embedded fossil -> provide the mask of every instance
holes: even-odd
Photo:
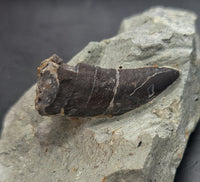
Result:
[[[58,56],[54,55],[51,57],[43,61],[38,69],[38,75],[36,95],[35,106],[41,115],[47,115],[64,114],[70,116],[84,117],[88,116],[109,115],[119,115],[136,108],[146,103],[159,94],[177,79],[179,75],[179,71],[169,68],[164,67],[160,68],[156,67],[147,67],[132,69],[107,69],[96,66],[80,63],[75,66],[71,66],[64,63]]]

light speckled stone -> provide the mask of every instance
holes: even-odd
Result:
[[[190,12],[167,8],[157,7],[146,11],[141,14],[126,19],[122,22],[118,36],[99,42],[91,42],[68,63],[72,65],[83,62],[107,68],[116,68],[120,66],[124,68],[131,68],[155,65],[172,67],[181,71],[180,78],[162,93],[150,102],[134,110],[117,117],[107,118],[69,118],[61,116],[47,117],[41,117],[34,108],[35,85],[26,92],[10,110],[4,119],[4,127],[0,143],[0,170],[1,182],[40,182],[72,182],[76,181],[87,182],[148,182],[152,181],[167,182],[172,182],[177,168],[182,158],[189,136],[194,129],[200,117],[200,103],[199,99],[200,87],[200,47],[198,37],[195,28],[195,22],[196,16]]]

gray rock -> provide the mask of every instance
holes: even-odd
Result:
[[[34,110],[35,85],[26,92],[10,110],[4,119],[4,127],[0,142],[0,170],[1,182],[39,182],[62,182],[66,181],[71,182],[77,181],[86,182],[136,182],[149,181],[168,182],[173,181],[176,170],[182,158],[189,136],[194,129],[200,116],[200,103],[199,99],[200,87],[200,46],[195,27],[195,14],[181,10],[159,7],[155,7],[140,14],[126,19],[122,22],[118,36],[99,42],[91,42],[68,63],[74,65],[79,62],[84,62],[108,68],[123,66],[123,68],[131,68],[155,65],[172,67],[181,71],[181,77],[160,95],[147,104],[134,110],[117,117],[107,118],[69,118],[65,116],[43,117]]]

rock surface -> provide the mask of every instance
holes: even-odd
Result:
[[[200,47],[198,37],[195,28],[195,22],[196,16],[191,12],[159,7],[155,7],[140,14],[126,19],[122,22],[118,36],[99,42],[91,42],[68,63],[72,65],[83,62],[107,68],[116,68],[120,66],[124,68],[131,68],[156,65],[172,67],[181,71],[181,77],[160,95],[150,102],[141,107],[117,117],[107,118],[68,118],[63,116],[45,117],[40,116],[34,108],[35,85],[27,91],[11,109],[5,117],[3,130],[0,142],[0,170],[1,182],[40,182],[62,182],[66,181],[97,182],[138,182],[142,181],[153,182],[169,182],[173,181],[176,170],[182,158],[189,136],[194,129],[200,117],[199,111],[200,107],[199,95],[200,91]]]

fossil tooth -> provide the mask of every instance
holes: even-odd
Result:
[[[51,57],[43,61],[38,69],[38,75],[36,95],[35,106],[41,115],[47,115],[64,114],[70,116],[76,116],[80,117],[104,115],[119,115],[136,108],[146,103],[159,94],[175,81],[179,76],[179,71],[170,68],[162,67],[161,68],[155,67],[147,67],[132,69],[107,69],[96,66],[80,63],[75,66],[74,67],[64,63],[58,56],[54,55]]]

